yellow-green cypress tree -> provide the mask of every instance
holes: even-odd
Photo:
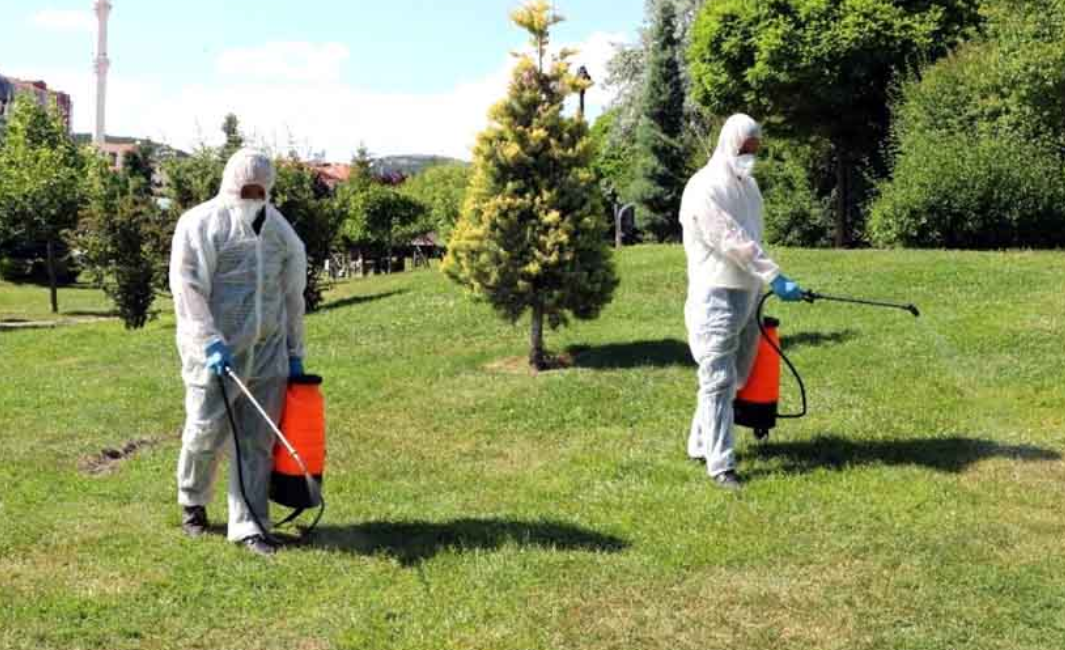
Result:
[[[562,20],[545,0],[532,0],[512,13],[511,20],[530,34],[534,53],[519,55],[507,96],[489,111],[490,125],[479,135],[474,152],[473,174],[461,217],[449,242],[444,272],[488,302],[504,317],[514,323],[527,311],[531,312],[530,365],[537,370],[546,366],[543,338],[544,323],[555,329],[569,318],[594,319],[611,299],[618,282],[606,235],[607,225],[594,188],[595,178],[591,165],[594,152],[583,115],[565,116],[564,100],[588,86],[571,71],[569,59],[575,52],[567,51],[548,57],[550,28]]]

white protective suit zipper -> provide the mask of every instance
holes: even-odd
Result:
[[[256,327],[256,332],[253,347],[252,345],[253,355],[255,348],[260,344],[262,333],[262,298],[264,274],[263,271],[263,256],[262,233],[265,229],[266,225],[266,217],[264,212],[264,220],[260,231],[256,236],[256,267],[257,279],[255,299]]]

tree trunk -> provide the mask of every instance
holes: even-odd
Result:
[[[619,207],[616,203],[614,207],[615,223],[615,248],[620,250],[623,246],[622,217],[624,206]]]
[[[51,310],[53,314],[58,314],[57,280],[56,276],[54,244],[50,237],[47,242],[47,270],[49,279]]]
[[[538,302],[533,305],[531,327],[529,365],[533,371],[538,371],[543,370],[546,366],[543,339],[544,310],[542,304]]]
[[[849,219],[848,219],[850,195],[848,162],[844,153],[844,148],[836,143],[835,148],[836,152],[837,202],[835,220],[835,247],[840,248],[846,248],[849,242]]]

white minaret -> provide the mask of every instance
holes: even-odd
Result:
[[[105,144],[106,88],[110,62],[107,55],[107,28],[109,16],[112,6],[109,0],[97,0],[95,4],[95,10],[98,20],[97,54],[95,64],[97,79],[97,87],[96,124],[94,134],[94,143],[99,146]]]

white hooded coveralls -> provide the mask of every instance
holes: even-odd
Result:
[[[267,202],[240,199],[241,191],[246,185],[259,185],[269,194],[275,179],[273,164],[265,154],[242,148],[227,162],[219,195],[187,212],[179,219],[174,237],[170,267],[170,283],[177,320],[177,340],[186,392],[186,419],[177,471],[179,503],[183,506],[206,506],[211,500],[214,477],[223,449],[231,454],[233,440],[217,378],[205,367],[205,348],[212,342],[223,341],[233,353],[233,368],[276,423],[280,421],[291,356],[303,357],[304,292],[307,266],[304,246],[286,219]],[[227,389],[238,427],[245,486],[249,500],[263,525],[269,526],[268,495],[272,461],[273,433],[231,382]],[[228,539],[236,541],[261,533],[243,502],[236,470],[231,467],[228,494]],[[263,206],[267,210],[258,236],[252,226]]]
[[[767,256],[762,246],[763,227],[763,200],[756,181],[736,164],[740,150],[748,139],[762,137],[759,125],[747,115],[735,115],[725,123],[714,155],[706,167],[695,174],[686,186],[680,212],[689,281],[685,318],[691,352],[698,366],[699,390],[688,443],[688,454],[693,458],[706,458],[708,473],[713,477],[735,468],[733,433],[733,403],[737,390],[745,384],[754,361],[759,334],[755,313],[762,287],[780,275],[779,267]]]

